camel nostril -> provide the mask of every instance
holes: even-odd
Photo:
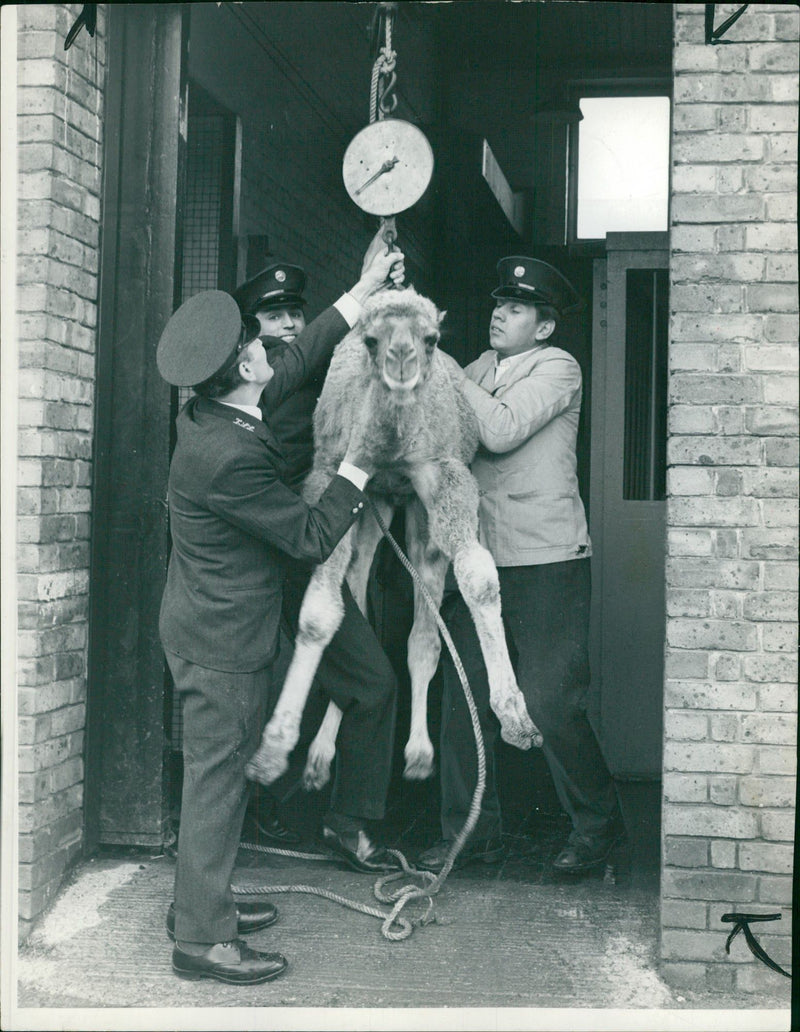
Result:
[[[407,382],[413,380],[417,375],[419,368],[419,358],[415,349],[411,346],[395,346],[387,349],[384,367],[386,372],[391,379],[397,382]]]
[[[389,347],[387,355],[397,361],[404,362],[417,354],[412,344],[396,344]]]

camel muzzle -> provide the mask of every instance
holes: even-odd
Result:
[[[419,380],[421,370],[419,358],[416,349],[411,345],[404,346],[393,346],[388,349],[383,364],[383,375],[385,383],[392,389],[412,389]]]

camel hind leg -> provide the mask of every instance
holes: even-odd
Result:
[[[263,733],[260,746],[247,764],[246,773],[248,777],[267,786],[283,774],[288,766],[288,759],[299,738],[300,723],[312,682],[325,648],[340,625],[344,612],[341,587],[351,556],[353,527],[341,540],[327,561],[315,569],[305,593],[301,607],[293,655],[277,705]]]
[[[303,788],[308,791],[319,790],[329,781],[331,767],[335,754],[335,745],[342,716],[342,709],[330,699],[322,722],[309,748],[302,778]]]
[[[434,750],[428,733],[427,712],[428,687],[438,665],[441,643],[436,617],[414,579],[414,619],[408,642],[407,660],[411,683],[411,716],[409,737],[404,752],[406,762],[404,776],[408,779],[423,779],[429,777],[433,770]],[[448,559],[440,550],[429,542],[426,517],[419,500],[414,500],[406,508],[406,551],[429,594],[437,612],[442,600]]]
[[[528,714],[524,698],[518,687],[508,652],[501,615],[499,579],[492,555],[477,541],[477,485],[464,464],[456,459],[442,461],[437,476],[430,469],[419,478],[418,492],[425,502],[428,514],[430,539],[452,560],[457,583],[474,621],[488,675],[491,707],[500,722],[502,739],[518,748],[527,750],[532,744],[541,745],[541,735]]]
[[[309,748],[302,783],[305,790],[318,790],[328,782],[335,751],[335,743],[342,717],[342,710],[331,700],[328,705],[323,721]],[[348,584],[362,613],[366,618],[366,600],[368,579],[374,555],[382,533],[371,511],[365,510],[358,522],[354,549],[347,573]],[[393,508],[386,499],[374,498],[374,502],[387,526],[391,520]]]
[[[501,616],[499,582],[496,566],[489,552],[476,541],[459,546],[453,560],[454,573],[462,595],[470,610],[480,642],[489,681],[491,707],[500,722],[501,736],[508,743],[523,750],[542,743],[542,736],[530,718],[522,694],[519,689],[508,652]]]

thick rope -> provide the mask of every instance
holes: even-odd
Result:
[[[433,613],[443,639],[450,653],[460,680],[470,714],[477,749],[478,777],[466,822],[456,838],[438,875],[411,867],[400,851],[389,849],[389,853],[398,859],[402,870],[384,875],[375,882],[373,892],[379,903],[394,904],[389,913],[326,890],[307,885],[273,886],[231,886],[235,895],[264,895],[293,892],[307,893],[320,896],[349,908],[382,919],[382,935],[393,942],[407,939],[415,928],[435,921],[433,898],[442,888],[458,855],[477,822],[485,788],[486,772],[485,750],[477,711],[464,668],[448,630],[421,577],[390,532],[373,501],[368,499],[377,523]],[[323,854],[303,853],[242,842],[242,847],[249,850],[311,860],[334,860],[338,858]],[[400,914],[405,906],[415,900],[427,900],[428,906],[421,918],[410,919]],[[406,884],[390,890],[386,888],[391,882],[408,878],[420,879],[421,885]]]
[[[433,614],[442,637],[449,651],[461,683],[469,711],[476,743],[478,772],[477,781],[466,822],[456,838],[441,872],[431,887],[431,892],[438,892],[452,868],[454,862],[478,820],[485,787],[486,773],[485,749],[477,711],[464,668],[448,630],[433,599],[419,574],[389,531],[377,508],[368,496],[373,514],[379,527],[405,568],[411,576]],[[379,880],[379,885],[399,876],[395,874]]]
[[[373,65],[371,80],[369,116],[370,124],[394,111],[397,104],[397,98],[393,91],[396,81],[396,75],[394,70],[396,65],[396,54],[392,47],[392,12],[387,12],[384,17],[385,45],[380,49]],[[382,86],[378,97],[379,79],[388,79]]]

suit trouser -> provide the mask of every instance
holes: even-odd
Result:
[[[175,885],[176,936],[179,941],[206,943],[229,941],[237,937],[236,905],[230,887],[249,791],[244,766],[258,745],[263,724],[263,712],[268,690],[270,667],[247,673],[220,672],[193,664],[168,651],[166,655],[177,690],[183,699],[183,744],[184,770]]]
[[[515,672],[530,715],[544,737],[543,749],[560,801],[574,825],[570,840],[601,840],[615,833],[621,817],[615,787],[586,711],[589,682],[588,637],[590,601],[590,562],[584,559],[542,565],[499,568],[503,620],[511,656],[516,655]],[[444,838],[453,839],[465,824],[477,780],[477,764],[474,734],[461,684],[448,651],[443,649],[443,687],[441,741],[442,824]],[[473,836],[483,838],[501,834],[501,815],[495,776],[495,746],[499,736],[499,723],[490,708],[487,674],[471,615],[460,594],[447,598],[441,611],[462,661],[478,711],[486,752],[486,785],[481,811]]]
[[[339,628],[323,654],[304,713],[299,744],[293,755],[293,765],[304,760],[305,746],[316,732],[330,699],[344,712],[337,737],[334,777],[329,809],[333,813],[364,819],[381,819],[384,815],[392,767],[397,687],[396,675],[370,624],[361,613],[346,583],[343,587],[344,616]],[[311,573],[302,567],[292,567],[285,582],[281,627],[289,641],[294,641],[302,601]],[[276,679],[275,697],[284,678]],[[276,785],[280,794],[282,782]]]

